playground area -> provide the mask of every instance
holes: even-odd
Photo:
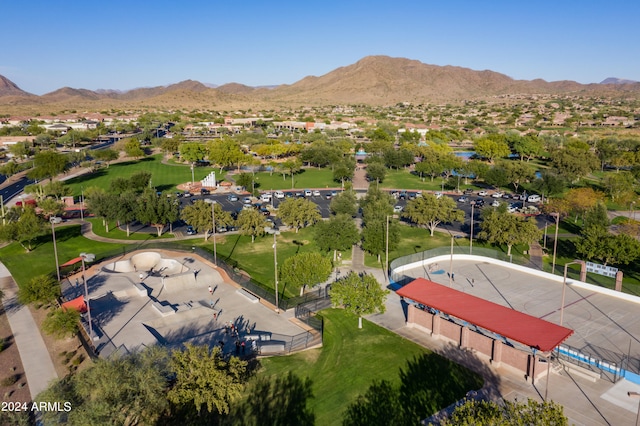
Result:
[[[213,265],[192,253],[161,251],[140,251],[122,257],[93,265],[87,269],[87,290],[89,295],[90,319],[94,345],[100,357],[108,357],[115,352],[127,353],[143,347],[158,344],[176,346],[187,342],[212,346],[219,345],[225,353],[247,354],[251,352],[276,353],[284,350],[284,340],[291,336],[297,336],[307,331],[290,319],[292,315],[274,313],[273,307],[265,305],[255,296],[247,292],[231,281]],[[62,293],[69,300],[83,296],[85,291],[81,276],[66,280]],[[85,327],[89,330],[89,319],[86,315]]]

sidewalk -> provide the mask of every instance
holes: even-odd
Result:
[[[18,288],[7,268],[0,261],[0,278],[11,278],[7,280],[8,285],[3,289],[5,296],[2,301],[21,359],[27,380],[32,400],[41,392],[45,390],[51,381],[58,378],[54,365],[38,328],[28,307],[19,304],[17,297]]]

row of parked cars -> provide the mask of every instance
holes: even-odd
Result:
[[[490,194],[487,190],[482,190],[477,192],[477,196],[484,197],[490,196],[493,198],[500,199],[498,198],[526,201],[530,203],[537,203],[541,201],[541,197],[537,194],[533,194],[527,195],[526,193],[522,194],[510,194],[497,191]],[[466,195],[470,195],[475,192],[471,189],[466,189],[464,192],[465,196],[460,197],[458,200],[460,202],[468,202]]]

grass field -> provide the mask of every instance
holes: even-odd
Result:
[[[391,332],[365,320],[362,329],[357,328],[357,318],[340,309],[329,309],[320,313],[324,319],[324,335],[323,348],[310,350],[289,356],[266,358],[261,361],[263,368],[259,374],[270,376],[281,376],[291,371],[302,378],[308,377],[312,380],[313,398],[309,403],[316,416],[316,425],[341,425],[343,413],[350,403],[354,402],[358,395],[365,393],[374,380],[387,380],[396,386],[400,385],[400,370],[408,370],[407,364],[417,359],[435,356],[425,349]],[[433,377],[412,377],[416,386],[438,393],[457,395],[450,403],[464,396],[466,391],[480,388],[482,383],[479,377],[465,369],[453,367],[446,374],[452,379],[440,381]]]
[[[72,189],[74,195],[80,195],[82,188],[97,187],[104,189],[108,189],[111,181],[115,178],[127,178],[139,171],[146,171],[152,174],[151,185],[159,191],[175,191],[177,185],[192,181],[192,176],[190,167],[186,165],[168,165],[162,163],[163,154],[158,154],[135,161],[131,161],[113,164],[106,168],[102,168],[90,175],[85,175],[70,179],[66,182]],[[220,175],[219,170],[208,167],[196,167],[194,170],[194,176],[196,181],[200,181],[212,171],[216,171],[216,179],[221,180],[224,176]]]
[[[89,218],[85,219],[92,224],[92,231],[97,235],[107,238],[123,240],[139,241],[156,240],[161,239],[174,238],[174,235],[168,232],[164,232],[160,237],[158,237],[154,227],[153,232],[135,232],[140,225],[130,227],[131,232],[127,237],[127,233],[116,226],[116,221],[109,222],[109,232],[107,232],[102,220],[99,218]]]
[[[275,190],[279,189],[284,190],[314,188],[335,188],[340,187],[340,183],[334,182],[332,171],[328,168],[316,169],[318,168],[304,168],[298,173],[294,175],[292,189],[292,181],[289,175],[284,180],[282,174],[278,173],[260,172],[255,174],[256,178],[256,188],[262,191]]]

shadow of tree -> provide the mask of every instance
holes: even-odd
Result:
[[[247,397],[240,403],[233,407],[229,417],[221,423],[227,425],[249,425],[289,425],[293,426],[314,424],[315,416],[308,406],[309,399],[313,397],[312,390],[312,381],[308,378],[302,379],[290,371],[287,376],[273,378],[261,377],[254,380],[248,388],[246,393]]]
[[[487,364],[476,357],[473,353],[458,349],[452,345],[444,348],[440,353],[426,353],[415,357],[399,372],[400,386],[394,387],[389,381],[383,380],[374,382],[365,394],[360,396],[347,409],[344,416],[343,424],[348,426],[365,425],[420,425],[421,421],[443,410],[450,412],[458,401],[463,400],[470,391],[476,391],[484,399],[497,400],[500,396],[499,386],[500,380]]]

